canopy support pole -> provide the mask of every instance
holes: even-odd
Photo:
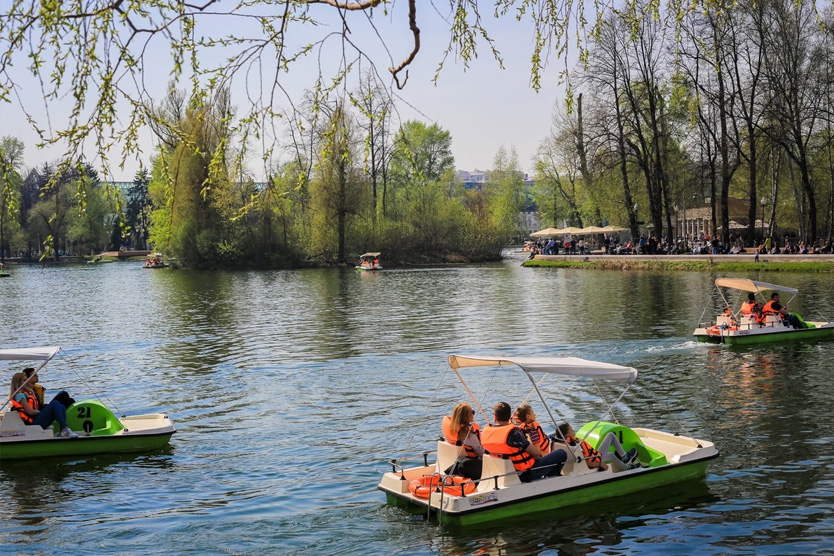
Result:
[[[459,372],[457,368],[452,368],[463,386],[475,405],[478,409],[484,419],[485,423],[489,423],[492,421],[488,418],[487,418],[482,408],[468,386]]]

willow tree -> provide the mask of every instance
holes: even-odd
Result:
[[[154,173],[148,190],[155,208],[152,218],[150,238],[156,248],[168,250],[187,264],[202,267],[213,267],[239,255],[239,249],[229,243],[235,241],[236,233],[224,232],[224,221],[232,218],[235,214],[230,191],[235,185],[230,177],[229,150],[230,130],[233,112],[227,91],[221,89],[213,94],[203,93],[189,100],[184,110],[174,109],[181,104],[175,100],[182,96],[174,90],[169,96],[169,103],[155,112],[155,119],[158,123],[157,134],[163,142],[154,161]]]
[[[362,192],[363,181],[361,171],[356,163],[357,142],[353,129],[354,124],[346,112],[343,104],[337,104],[332,110],[329,118],[320,135],[321,146],[320,150],[321,156],[316,165],[310,187],[312,225],[310,243],[314,253],[325,260],[344,264],[347,260],[347,233],[348,217],[358,211]]]
[[[19,171],[23,160],[24,145],[19,139],[9,136],[5,136],[0,141],[0,262],[5,261],[6,254],[10,253],[9,246],[9,236],[12,229],[19,229],[18,222],[21,189],[23,181]]]

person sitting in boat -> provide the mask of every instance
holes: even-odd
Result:
[[[60,402],[54,399],[41,409],[36,394],[27,381],[26,373],[20,372],[12,376],[10,395],[12,408],[17,411],[25,424],[30,425],[38,425],[45,429],[52,425],[56,420],[61,428],[59,436],[64,437],[75,438],[79,436],[67,426],[66,409]]]
[[[464,447],[465,455],[457,460],[455,464],[445,470],[446,474],[460,475],[472,479],[480,479],[482,468],[482,457],[484,450],[480,440],[480,428],[474,421],[474,411],[468,403],[460,403],[455,406],[451,416],[444,416],[442,423],[443,435],[447,443]]]
[[[731,307],[729,305],[725,307],[723,314],[723,315],[730,318],[730,326],[737,326],[737,323],[734,317],[734,315]]]
[[[519,474],[519,478],[524,482],[528,482],[548,476],[558,476],[567,458],[567,453],[561,449],[553,451],[547,455],[543,455],[538,447],[527,439],[522,430],[511,423],[512,409],[506,402],[498,402],[494,408],[494,423],[486,427],[481,434],[481,441],[486,451],[494,456],[511,460],[515,469]]]
[[[26,375],[28,384],[32,387],[38,398],[39,406],[44,408],[45,404],[45,388],[39,384],[39,375],[35,374],[35,369],[31,367],[27,367],[23,371]],[[65,391],[63,390],[54,396],[53,400],[56,400],[67,409],[76,401]]]
[[[537,446],[544,456],[550,453],[550,442],[549,438],[544,432],[541,426],[536,420],[536,415],[532,408],[529,404],[522,404],[517,409],[513,416],[513,422],[517,424],[531,442]]]
[[[552,438],[554,443],[565,444],[570,447],[580,446],[582,450],[582,457],[590,469],[596,468],[602,471],[608,470],[608,463],[612,464],[617,472],[625,470],[640,463],[637,457],[637,450],[633,449],[626,452],[614,433],[608,433],[604,438],[598,450],[594,449],[591,445],[582,439],[578,439],[575,432],[570,424],[566,422],[557,427],[557,432]],[[609,451],[613,445],[615,452]]]
[[[755,294],[751,292],[748,295],[747,301],[742,304],[740,311],[741,315],[748,315],[754,318],[759,323],[764,323],[764,317],[762,313],[762,305],[756,301]]]
[[[797,315],[788,312],[787,307],[781,307],[779,293],[775,291],[771,296],[771,301],[766,304],[762,309],[762,313],[765,317],[770,314],[775,315],[779,315],[783,323],[786,323],[795,329],[805,328],[802,322]]]

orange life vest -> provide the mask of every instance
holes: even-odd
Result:
[[[30,425],[34,423],[34,418],[26,414],[24,406],[12,397],[11,404],[13,409],[17,411],[25,424]],[[34,393],[26,391],[28,392],[19,392],[24,394],[31,409],[39,410],[39,406],[36,395]]]
[[[770,314],[779,315],[785,321],[785,317],[781,314],[779,310],[774,309],[773,306],[774,301],[770,300],[762,309],[762,314],[766,316],[766,315]]]
[[[451,425],[452,420],[450,416],[444,416],[442,423],[443,434],[447,443],[459,446],[463,445],[465,449],[466,455],[469,458],[475,459],[479,457],[476,451],[470,446],[463,444],[463,441],[458,439],[458,433],[452,430]],[[480,429],[476,422],[471,424],[470,435],[476,436],[480,441]]]
[[[535,462],[533,457],[523,450],[510,446],[507,442],[508,437],[511,432],[519,429],[513,425],[489,425],[482,432],[482,443],[484,447],[490,454],[502,457],[504,459],[510,459],[517,471],[521,472],[531,468]]]
[[[550,453],[550,441],[548,437],[544,432],[540,424],[536,421],[526,424],[521,427],[523,432],[528,435],[531,442],[539,447],[543,455],[546,455]]]
[[[764,321],[764,316],[761,310],[761,306],[756,302],[745,301],[742,305],[740,310],[741,314],[753,316],[757,322],[760,323]],[[754,310],[758,308],[758,311]]]
[[[569,446],[573,446],[580,445],[583,452],[583,458],[592,462],[599,462],[601,458],[600,454],[587,442],[571,436],[567,436],[565,439]]]

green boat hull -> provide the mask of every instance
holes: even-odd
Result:
[[[486,522],[521,516],[528,516],[533,513],[550,511],[571,506],[584,504],[607,498],[624,496],[675,483],[700,478],[704,476],[710,458],[686,464],[670,465],[646,470],[641,473],[628,475],[592,485],[542,495],[538,497],[511,502],[500,506],[491,506],[461,514],[443,513],[439,518],[443,524],[453,527],[465,527]],[[410,510],[426,512],[426,505],[416,505],[407,498],[386,492],[387,504]]]
[[[174,431],[156,435],[126,435],[81,437],[72,439],[52,439],[40,441],[10,442],[4,443],[1,448],[0,461],[4,461],[48,457],[71,456],[84,456],[105,453],[133,453],[151,451],[164,447],[169,441]]]
[[[785,342],[790,341],[819,340],[827,340],[834,339],[834,329],[830,328],[810,328],[808,329],[787,329],[783,332],[766,334],[736,335],[724,335],[720,336],[706,335],[696,335],[697,340],[702,343],[724,344],[737,346],[756,345]]]

